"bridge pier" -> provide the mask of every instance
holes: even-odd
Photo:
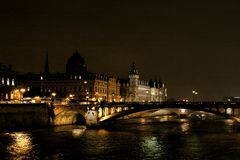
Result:
[[[85,115],[86,123],[87,127],[97,126],[98,124],[98,111],[94,110],[88,110]]]

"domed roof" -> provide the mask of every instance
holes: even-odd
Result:
[[[79,50],[75,51],[72,55],[68,60],[66,66],[66,73],[69,74],[73,74],[78,75],[82,74],[86,72],[86,66],[84,58],[82,57],[78,51]]]
[[[86,66],[85,65],[85,61],[83,57],[82,57],[78,51],[79,50],[75,51],[72,55],[68,60],[67,64],[78,65]]]

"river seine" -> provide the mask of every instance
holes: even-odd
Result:
[[[0,160],[40,160],[44,159],[51,160],[68,160],[72,159],[87,160],[134,160],[138,159],[147,160],[218,160],[240,160],[240,125],[231,120],[215,121],[173,121],[167,122],[148,119],[141,118],[132,120],[122,120],[112,127],[108,129],[87,129],[83,126],[74,125],[32,130],[30,131],[24,131],[0,133]]]

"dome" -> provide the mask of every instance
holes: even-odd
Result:
[[[68,60],[66,66],[66,73],[72,75],[80,75],[85,72],[86,72],[86,66],[84,58],[82,57],[78,51],[74,52],[70,58]]]
[[[78,65],[80,65],[84,66],[85,65],[85,61],[83,57],[82,57],[78,51],[77,51],[75,52],[74,52],[70,58],[68,60],[67,64]]]

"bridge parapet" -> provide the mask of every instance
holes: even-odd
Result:
[[[55,106],[55,115],[61,115],[61,113],[68,112],[68,114],[71,110],[71,114],[81,114],[85,118],[87,126],[98,125],[108,121],[112,121],[116,119],[133,113],[150,110],[163,109],[186,109],[196,111],[202,111],[219,115],[227,118],[231,118],[236,120],[240,122],[240,103],[218,102],[193,102],[195,103],[178,102],[146,103],[141,103],[143,102],[137,103],[138,102],[130,103],[124,103],[107,103],[96,105],[73,105]]]
[[[240,122],[240,118],[236,116],[236,109],[238,109],[238,114],[239,116],[240,103],[238,102],[196,102],[192,103],[180,102],[171,102],[153,103],[155,102],[147,103],[139,102],[136,102],[132,103],[115,103],[105,104],[98,106],[101,108],[105,108],[106,111],[108,109],[106,108],[119,107],[125,107],[126,109],[121,112],[115,112],[112,114],[106,114],[100,118],[100,122],[113,120],[122,116],[133,113],[147,110],[156,109],[162,109],[166,108],[173,109],[173,108],[178,109],[186,109],[198,111],[202,111],[222,116],[227,118],[231,118],[236,120]]]

